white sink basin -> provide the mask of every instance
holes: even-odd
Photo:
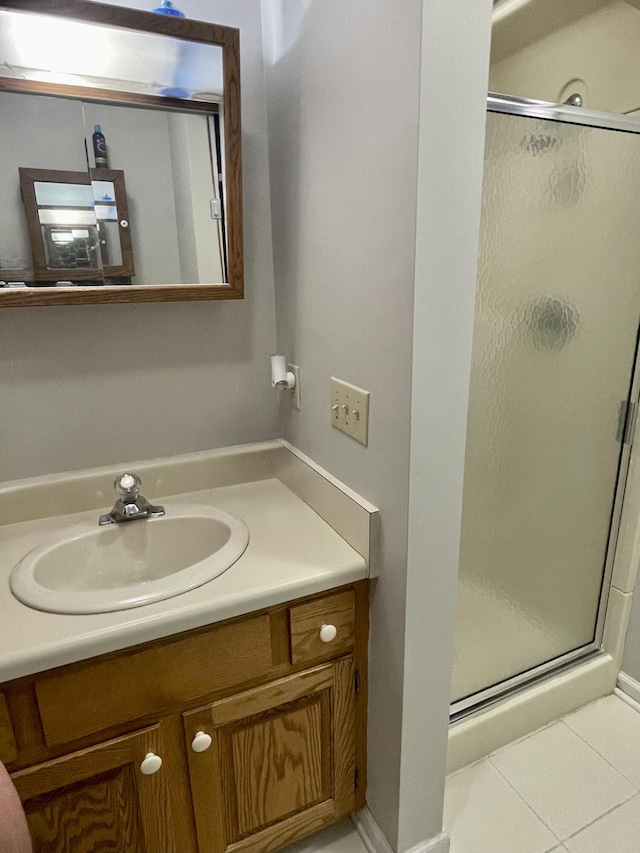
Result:
[[[169,505],[163,517],[98,527],[97,519],[72,526],[49,537],[23,557],[14,568],[10,578],[11,591],[20,601],[34,608],[55,613],[84,614],[123,610],[166,599],[204,584],[226,571],[245,552],[249,539],[249,530],[243,521],[217,508],[195,505]]]

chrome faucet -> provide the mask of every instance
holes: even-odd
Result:
[[[118,497],[111,512],[100,516],[99,525],[128,522],[134,520],[160,517],[165,515],[164,507],[150,504],[148,500],[140,494],[141,480],[138,475],[131,473],[124,473],[117,477],[114,483],[114,488]]]

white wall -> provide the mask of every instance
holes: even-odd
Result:
[[[408,489],[411,347],[415,237],[421,0],[327,0],[320,2],[264,0],[265,27],[269,35],[266,50],[275,270],[279,349],[301,367],[303,408],[283,420],[283,429],[291,442],[381,508],[383,571],[372,591],[372,623],[370,656],[369,803],[386,835],[395,843],[398,833]],[[330,426],[330,378],[334,375],[371,391],[369,445],[367,449]]]
[[[436,827],[441,814],[449,728],[449,702],[454,634],[467,417],[477,271],[492,1],[451,3],[447,0],[425,0],[423,16],[415,296],[414,304],[408,560],[399,850],[408,849]]]
[[[382,523],[382,572],[372,591],[370,669],[368,802],[375,818],[394,847],[404,850],[440,832],[458,546],[464,434],[472,324],[490,24],[490,2],[453,4],[440,0],[424,3],[424,64],[421,69],[422,0],[264,0],[275,269],[279,348],[301,367],[303,404],[300,413],[282,409],[286,438],[380,507]],[[424,144],[420,154],[420,216],[417,333],[421,348],[415,400],[427,422],[419,421],[427,468],[419,464],[413,490],[417,519],[436,555],[419,550],[407,575],[412,348],[419,151],[418,143],[421,72]],[[330,426],[330,375],[353,382],[371,392],[369,447],[364,448]]]
[[[264,439],[277,436],[277,399],[270,386],[268,355],[275,350],[275,322],[260,0],[182,0],[180,6],[188,15],[241,28],[246,299],[227,303],[184,303],[8,309],[0,310],[0,480]],[[145,0],[131,0],[126,5],[146,9],[153,5]]]

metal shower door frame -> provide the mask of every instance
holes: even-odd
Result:
[[[549,120],[632,133],[640,133],[640,117],[592,110],[567,104],[555,104],[550,102],[519,98],[490,92],[487,97],[487,111]]]
[[[606,614],[626,487],[640,396],[640,329],[636,344],[628,398],[622,402],[625,406],[620,438],[621,444],[600,595],[593,640],[585,645],[525,671],[451,704],[450,717],[452,722],[464,718],[532,685],[604,653],[602,644]],[[537,118],[615,131],[640,134],[640,117],[596,111],[570,105],[520,98],[489,92],[487,99],[487,111],[524,117]]]

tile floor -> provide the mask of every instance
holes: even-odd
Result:
[[[322,831],[303,841],[287,847],[282,853],[367,853],[366,849],[350,819],[346,819]]]
[[[450,776],[446,786],[444,823],[452,838],[451,853],[619,853],[640,853],[640,713],[615,694],[599,700],[531,735]]]
[[[451,853],[640,853],[640,713],[615,694],[599,700],[531,735],[450,776],[446,784],[444,824],[451,836]],[[284,853],[367,853],[351,821],[345,820],[287,849]]]

